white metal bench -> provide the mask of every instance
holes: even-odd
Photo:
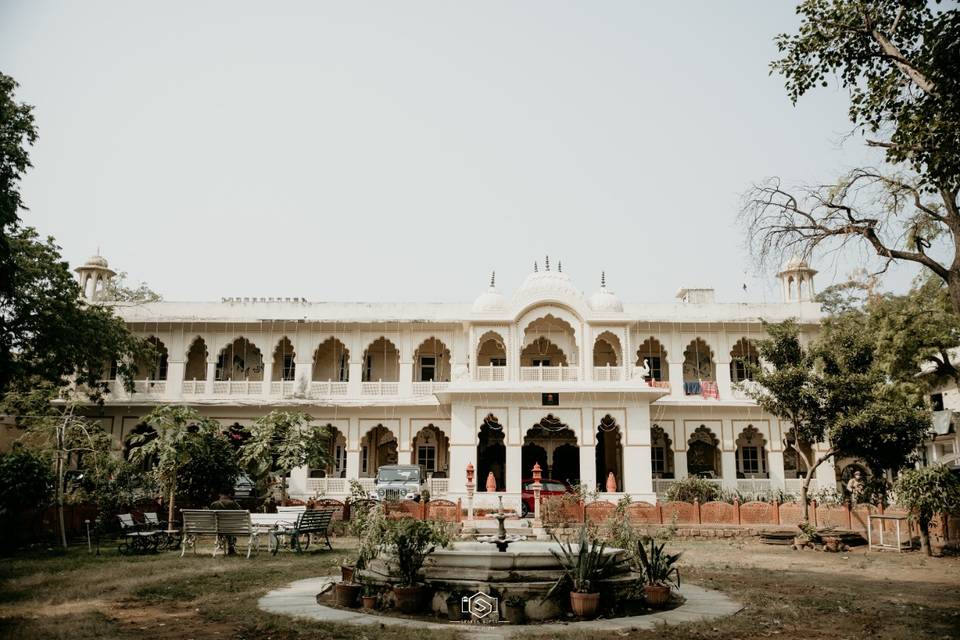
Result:
[[[253,548],[259,549],[259,528],[253,526],[251,515],[248,511],[235,510],[182,510],[183,526],[183,536],[181,546],[181,558],[185,554],[187,546],[191,546],[196,554],[198,539],[204,535],[217,536],[212,556],[216,556],[218,551],[225,551],[227,537],[248,537],[247,552],[246,557],[249,558]]]

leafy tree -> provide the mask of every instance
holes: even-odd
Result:
[[[23,447],[16,447],[11,451],[0,455],[0,513],[12,514],[30,508],[47,506],[54,487],[55,479],[51,470],[50,460],[44,455]]]
[[[133,435],[130,440],[130,460],[135,464],[143,465],[152,464],[152,472],[158,483],[168,497],[168,523],[173,524],[175,512],[175,501],[178,489],[178,485],[191,462],[191,456],[203,439],[220,433],[219,424],[214,420],[203,417],[194,409],[188,407],[167,405],[155,408],[145,419],[145,423],[153,429],[153,433],[141,433]]]
[[[54,500],[57,510],[61,546],[66,550],[67,546],[63,509],[66,495],[66,472],[71,462],[95,472],[104,464],[108,464],[112,454],[112,440],[100,425],[77,413],[78,403],[76,396],[67,396],[62,403],[52,403],[52,399],[59,389],[48,385],[20,394],[7,394],[6,405],[17,416],[18,422],[27,428],[21,440],[24,445],[49,455],[54,461]]]
[[[746,390],[764,410],[791,424],[796,440],[786,442],[806,464],[807,476],[800,487],[804,522],[809,520],[808,505],[809,486],[817,467],[837,455],[863,458],[875,472],[887,469],[899,469],[911,460],[929,428],[930,420],[918,397],[910,395],[909,389],[886,379],[875,358],[875,345],[863,330],[861,317],[851,314],[827,321],[821,336],[806,350],[800,342],[798,326],[792,321],[766,325],[770,339],[759,341],[758,350],[765,365],[754,367],[754,386]],[[810,460],[800,445],[826,445],[827,450],[817,460]]]
[[[203,431],[187,443],[189,459],[181,470],[178,485],[178,495],[196,505],[206,505],[215,500],[220,492],[230,492],[240,473],[236,452],[227,438],[221,433],[214,431]]]
[[[105,284],[100,300],[107,303],[115,302],[139,304],[162,301],[162,295],[152,290],[145,282],[139,282],[134,286],[127,283],[128,274],[124,272],[119,272]]]
[[[21,225],[20,211],[25,208],[19,190],[19,180],[31,165],[28,150],[37,138],[31,106],[16,101],[13,94],[18,84],[10,77],[0,74],[0,397],[11,391],[23,391],[48,384],[63,387],[73,378],[96,398],[106,389],[100,382],[103,367],[113,360],[119,363],[119,376],[132,386],[134,366],[129,364],[145,357],[150,349],[145,342],[132,335],[124,324],[107,309],[80,300],[80,289],[52,238],[41,239],[35,230]]]
[[[921,545],[928,555],[932,554],[929,538],[929,523],[938,513],[955,512],[960,510],[960,476],[952,472],[946,465],[940,464],[922,468],[907,470],[901,473],[895,485],[895,491],[898,503],[913,512],[917,520],[921,534]]]
[[[918,263],[947,283],[953,311],[960,314],[960,73],[956,44],[960,39],[960,10],[935,7],[925,0],[804,0],[797,8],[802,21],[796,34],[782,34],[775,40],[782,57],[771,64],[772,71],[784,77],[789,96],[794,102],[817,86],[827,86],[832,77],[850,93],[849,116],[856,132],[867,137],[867,144],[885,150],[888,169],[857,168],[831,183],[803,188],[795,193],[783,188],[778,178],[757,185],[746,194],[742,218],[760,261],[778,259],[785,251],[807,254],[822,243],[861,241],[886,262],[903,261]],[[942,247],[946,260],[937,259],[937,250]]]
[[[275,480],[280,486],[283,501],[287,499],[286,478],[292,469],[306,465],[317,469],[329,465],[328,434],[326,427],[309,426],[309,416],[299,412],[273,411],[255,421],[250,430],[250,437],[243,445],[240,452],[240,464],[255,477],[275,476]]]

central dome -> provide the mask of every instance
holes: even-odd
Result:
[[[514,295],[514,301],[519,302],[532,299],[557,299],[561,300],[573,298],[578,299],[582,298],[582,292],[576,288],[568,276],[561,271],[549,271],[549,260],[546,271],[540,271],[535,267],[535,271],[529,275]]]

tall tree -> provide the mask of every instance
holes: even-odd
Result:
[[[921,535],[921,546],[928,555],[933,555],[929,538],[929,526],[936,514],[956,513],[960,506],[960,478],[945,465],[938,464],[928,467],[906,471],[898,478],[895,488],[898,503],[911,511],[912,515],[917,519]]]
[[[857,457],[866,461],[876,473],[888,469],[899,469],[911,460],[930,426],[930,418],[917,397],[901,386],[888,380],[876,363],[874,344],[862,328],[863,319],[851,314],[828,322],[822,335],[807,349],[801,344],[797,325],[792,321],[766,325],[770,338],[759,341],[758,349],[763,365],[753,367],[755,385],[746,390],[763,409],[791,425],[796,440],[785,442],[805,463],[807,475],[800,487],[804,521],[809,521],[808,504],[809,487],[817,468],[828,460],[841,456]],[[805,454],[802,445],[824,449],[815,460]]]
[[[286,478],[292,469],[306,465],[315,468],[323,468],[329,464],[328,432],[325,427],[310,426],[308,414],[297,412],[273,411],[255,421],[250,430],[250,436],[240,449],[240,464],[255,477],[275,476],[275,482],[280,485],[283,501],[287,498]]]
[[[176,496],[179,482],[186,468],[191,464],[192,454],[201,444],[202,439],[212,436],[222,436],[219,424],[210,418],[202,417],[194,408],[166,405],[155,408],[143,421],[153,430],[131,436],[130,460],[136,464],[150,465],[157,481],[168,496],[168,527],[174,522]]]
[[[941,8],[924,0],[803,0],[796,9],[802,20],[797,33],[780,35],[776,41],[782,57],[771,64],[772,71],[784,76],[788,94],[794,102],[817,86],[827,86],[834,77],[850,94],[849,116],[855,132],[864,136],[867,144],[884,150],[887,169],[857,168],[831,183],[789,190],[776,178],[754,186],[747,194],[741,216],[759,261],[779,260],[785,251],[807,254],[823,243],[862,241],[888,265],[895,260],[918,263],[948,284],[953,311],[960,314],[960,57],[960,10]]]

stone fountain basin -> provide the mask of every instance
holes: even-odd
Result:
[[[520,541],[511,543],[504,552],[499,552],[494,544],[466,541],[452,543],[448,548],[435,550],[427,559],[424,566],[428,574],[434,569],[476,569],[508,572],[521,571],[559,571],[561,567],[551,551],[561,554],[561,545],[555,542],[541,541]],[[623,549],[609,548],[604,551],[605,555],[616,557],[613,563],[618,564],[626,560],[626,553]],[[573,544],[574,553],[578,550],[578,545]]]

